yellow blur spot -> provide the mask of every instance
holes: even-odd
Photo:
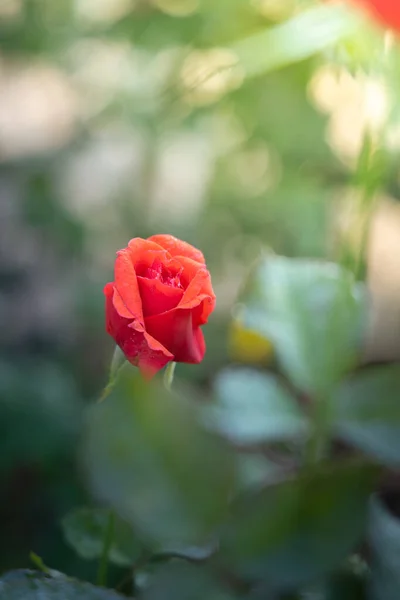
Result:
[[[273,347],[270,341],[261,335],[256,331],[247,328],[238,320],[233,320],[230,331],[228,341],[230,358],[235,361],[247,364],[264,364],[269,363],[273,354]]]

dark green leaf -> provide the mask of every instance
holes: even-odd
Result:
[[[62,526],[64,534],[66,540],[83,559],[98,559],[102,554],[109,513],[108,509],[94,508],[79,508],[73,510],[65,516],[62,522]],[[135,537],[131,526],[117,517],[115,519],[113,533],[113,542],[109,554],[109,560],[119,566],[131,566],[141,553],[141,545]]]
[[[197,561],[201,562],[210,557],[215,552],[218,547],[218,542],[216,538],[209,540],[209,542],[202,545],[194,546],[183,546],[175,545],[165,546],[162,550],[160,556],[168,557],[169,556],[177,558],[187,559],[195,562]]]
[[[334,394],[332,405],[336,415],[336,430],[342,438],[385,463],[389,465],[400,465],[400,366],[384,366],[367,370],[343,383]]]
[[[113,600],[122,600],[123,597],[111,590],[96,587],[88,583],[77,581],[64,577],[50,578],[41,573],[27,570],[16,570],[5,574],[0,580],[0,600]]]
[[[367,566],[358,555],[353,555],[346,560],[342,567],[324,579],[302,590],[298,600],[366,600]]]
[[[110,503],[116,511],[160,548],[172,545],[184,546],[207,543],[211,532],[223,516],[234,481],[233,458],[224,443],[200,427],[194,405],[156,385],[146,383],[132,368],[121,372],[119,384],[110,397],[90,410],[85,445],[85,461],[93,490],[103,500]]]
[[[365,579],[358,575],[346,569],[342,569],[322,581],[307,587],[306,589],[302,589],[299,594],[284,596],[279,600],[366,600]]]
[[[238,476],[238,482],[239,486],[243,491],[253,489],[264,487],[267,482],[271,483],[281,479],[282,474],[280,465],[260,454],[240,452],[236,457],[236,464]]]
[[[81,401],[76,386],[70,376],[50,362],[38,361],[15,364],[4,361],[0,362],[0,436],[2,443],[2,450],[0,454],[0,468],[14,462],[24,463],[54,460],[57,464],[60,454],[75,444],[79,431],[82,415]]]
[[[326,600],[366,600],[366,587],[363,578],[353,573],[348,572],[339,574],[329,580],[327,585]]]
[[[360,538],[365,524],[368,496],[376,474],[372,467],[355,464],[332,465],[303,475],[295,479],[248,496],[239,501],[233,511],[231,520],[223,532],[221,543],[221,558],[245,577],[260,578],[277,588],[290,588],[310,582],[340,564]]]
[[[398,600],[400,591],[400,572],[399,568],[400,546],[400,512],[397,507],[397,514],[391,511],[382,498],[376,496],[372,499],[370,507],[369,530],[369,543],[371,550],[371,559],[370,564],[371,568],[370,589],[369,599],[373,600]],[[396,503],[400,506],[398,497]]]
[[[180,562],[176,561],[162,567],[152,579],[150,584],[142,596],[143,600],[228,600],[233,597],[228,592],[221,588],[219,584],[204,567],[198,567]]]
[[[304,435],[307,431],[307,422],[295,400],[282,386],[276,378],[248,369],[235,370],[231,369],[220,374],[216,381],[217,404],[209,414],[213,426],[222,434],[234,442],[247,444],[290,439]]]
[[[244,296],[244,320],[247,325],[257,330],[271,340],[283,368],[294,384],[306,392],[325,395],[355,362],[360,346],[366,313],[365,288],[360,284],[353,283],[352,275],[335,264],[279,257],[268,257],[261,262],[254,273],[249,288]]]

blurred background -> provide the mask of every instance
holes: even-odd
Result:
[[[169,232],[198,246],[205,253],[217,296],[217,309],[205,331],[208,348],[204,362],[197,367],[178,365],[177,375],[199,386],[207,386],[219,368],[230,362],[268,361],[268,351],[231,324],[233,305],[252,263],[262,251],[343,261],[363,277],[367,271],[375,310],[365,360],[393,360],[400,356],[400,174],[399,170],[400,132],[399,92],[400,52],[398,43],[352,7],[333,2],[297,0],[0,0],[0,526],[3,542],[0,551],[0,570],[28,566],[31,549],[54,568],[90,579],[97,565],[83,564],[64,543],[58,521],[71,507],[88,502],[87,493],[75,463],[83,407],[96,398],[105,383],[114,345],[104,331],[103,285],[111,279],[115,252],[133,237]]]

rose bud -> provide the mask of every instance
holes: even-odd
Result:
[[[121,349],[128,361],[139,367],[144,376],[151,377],[169,362],[200,363],[205,355],[205,344],[201,326],[206,323],[215,306],[215,296],[203,254],[192,246],[170,235],[156,235],[147,239],[135,238],[130,241],[127,247],[119,251],[115,263],[114,282],[107,284],[104,289],[106,300],[106,329]]]

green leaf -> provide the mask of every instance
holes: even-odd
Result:
[[[337,574],[328,581],[328,588],[326,594],[326,600],[366,600],[366,589],[365,581],[360,576],[350,572]]]
[[[228,600],[232,598],[231,594],[222,589],[220,585],[207,570],[207,568],[190,565],[176,561],[162,567],[157,572],[151,580],[150,584],[145,590],[141,597],[144,600]]]
[[[202,562],[214,554],[218,546],[217,540],[215,540],[207,545],[199,546],[183,546],[185,547],[172,546],[164,549],[160,556],[186,560],[193,562]]]
[[[368,497],[376,476],[376,469],[367,465],[351,463],[339,465],[324,466],[285,483],[270,487],[244,497],[234,506],[231,519],[222,533],[221,544],[221,558],[242,577],[262,579],[276,589],[289,589],[311,582],[339,565],[361,537],[366,520]]]
[[[289,596],[290,600],[313,600],[367,600],[366,591],[366,578],[359,573],[355,573],[346,566],[332,574],[322,581],[314,583],[302,590],[299,596]]]
[[[125,364],[126,360],[125,356],[120,347],[116,344],[111,364],[110,370],[110,374],[109,378],[112,382],[116,377],[121,367]]]
[[[3,575],[0,579],[0,600],[78,600],[122,600],[124,597],[111,590],[96,587],[88,583],[72,580],[62,576],[55,578],[50,578],[39,572],[27,570],[16,570]]]
[[[358,76],[361,72],[370,73],[386,70],[387,65],[383,63],[382,58],[384,51],[384,45],[382,37],[382,31],[375,27],[372,20],[360,20],[357,26],[357,30],[353,31],[351,35],[339,40],[338,43],[327,49],[323,54],[328,63],[345,67],[347,72],[354,76]]]
[[[102,554],[109,513],[108,509],[82,507],[71,511],[64,517],[61,524],[66,541],[72,546],[79,556],[88,560],[100,558]],[[131,566],[138,557],[141,551],[141,546],[134,534],[130,525],[116,516],[114,524],[113,542],[109,552],[109,560],[115,564],[121,566]]]
[[[248,369],[233,370],[229,369],[219,375],[216,381],[217,406],[213,406],[209,414],[211,425],[222,434],[234,442],[246,444],[269,442],[297,438],[307,433],[307,422],[295,400],[283,387],[276,377]]]
[[[238,452],[236,456],[236,463],[238,482],[238,487],[242,492],[262,488],[268,483],[273,483],[281,479],[282,475],[281,466],[273,462],[261,454]]]
[[[121,349],[117,344],[115,348],[111,363],[108,382],[103,390],[101,395],[98,401],[103,401],[110,393],[114,387],[117,381],[118,375],[120,371],[124,366],[128,364],[124,354]]]
[[[390,466],[400,465],[400,368],[398,364],[368,369],[344,382],[334,394],[332,406],[335,412],[336,423],[335,427],[339,436],[343,439],[386,464]]]
[[[399,568],[400,546],[400,515],[397,508],[397,514],[391,511],[382,497],[376,496],[371,500],[368,537],[369,545],[371,550],[370,567],[371,571],[370,578],[370,592],[369,596],[370,600],[398,600],[400,587],[400,573]],[[398,505],[398,496],[396,499]]]
[[[355,283],[350,273],[335,264],[299,259],[289,259],[281,257],[269,257],[262,260],[253,273],[249,288],[244,295],[244,321],[247,326],[254,328],[271,340],[283,369],[296,386],[307,393],[326,395],[349,368],[353,366],[360,348],[366,313],[366,294],[364,285]]]
[[[298,600],[367,600],[366,594],[368,569],[366,565],[358,555],[351,555],[340,568],[322,580],[314,583],[302,590]]]
[[[135,370],[130,369],[122,372],[114,392],[102,403],[96,405],[89,412],[85,444],[85,462],[92,488],[98,497],[109,504],[159,549],[170,545],[186,546],[207,544],[210,535],[224,514],[234,481],[234,465],[233,458],[225,444],[200,426],[195,405],[155,384],[146,383]]]
[[[81,425],[82,411],[81,399],[75,384],[71,376],[50,362],[38,360],[34,362],[24,361],[15,364],[5,361],[0,361],[0,436],[1,442],[0,469],[9,467],[17,463],[40,463],[44,461],[48,464],[53,461],[55,465],[59,465],[60,456],[65,452],[69,455],[76,442]]]
[[[333,5],[313,7],[294,16],[291,20],[262,32],[253,35],[233,44],[231,48],[238,56],[240,65],[244,68],[247,77],[256,76],[305,59],[335,43],[345,36],[356,30],[357,23],[350,12],[341,6]]]

